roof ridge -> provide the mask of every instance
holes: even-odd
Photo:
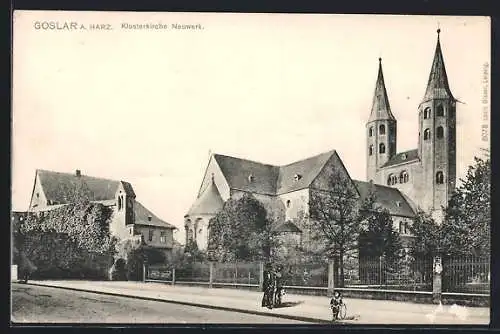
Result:
[[[273,165],[266,163],[259,162],[259,161],[242,158],[228,155],[216,153],[212,154],[215,156],[218,156],[230,158],[241,160],[258,164],[271,167],[280,167],[276,165]]]
[[[280,168],[285,167],[287,167],[291,165],[305,161],[311,159],[316,158],[322,155],[328,154],[332,154],[337,151],[335,149],[331,149],[333,150],[325,151],[321,153],[316,154],[303,159],[299,160],[283,165],[279,165]]]
[[[81,174],[81,177],[89,178],[94,179],[107,181],[120,182],[125,182],[131,184],[129,181],[127,181],[119,179],[114,179],[96,176],[89,175],[85,174]],[[36,169],[37,172],[45,172],[57,174],[61,174],[69,176],[73,176],[75,177],[77,176],[73,173],[56,171],[52,170],[40,169]]]

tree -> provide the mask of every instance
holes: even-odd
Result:
[[[311,221],[313,225],[319,232],[315,237],[316,240],[323,242],[324,246],[322,253],[329,257],[334,257],[338,259],[338,263],[340,270],[339,283],[343,288],[344,282],[344,258],[348,252],[356,250],[358,246],[358,238],[362,227],[362,223],[365,218],[365,211],[361,210],[361,205],[358,193],[349,177],[342,174],[337,170],[333,170],[326,181],[325,187],[329,191],[317,190],[311,191],[309,204]]]
[[[270,259],[275,248],[276,237],[272,229],[272,223],[268,217],[268,213],[262,204],[256,198],[249,194],[245,194],[240,198],[236,199],[230,198],[224,205],[223,209],[212,218],[209,223],[210,233],[208,248],[208,255],[210,259],[222,262],[228,262],[240,260],[246,261]]]
[[[419,210],[413,223],[408,227],[412,236],[410,250],[410,255],[415,258],[428,258],[436,255],[440,246],[441,228],[434,220],[429,213]]]
[[[469,166],[465,179],[461,179],[461,185],[457,187],[450,200],[445,212],[445,220],[442,227],[442,247],[448,254],[459,255],[473,255],[478,256],[485,255],[489,255],[490,251],[491,202],[490,192],[491,184],[491,165],[489,155],[484,158],[475,157],[473,166]]]
[[[16,236],[16,248],[25,255],[38,269],[36,274],[41,277],[51,278],[62,277],[107,277],[107,267],[111,264],[117,240],[110,233],[109,228],[112,212],[110,208],[98,203],[90,203],[88,192],[83,183],[79,181],[74,188],[66,188],[65,196],[76,201],[55,209],[37,214],[31,212],[18,228]]]

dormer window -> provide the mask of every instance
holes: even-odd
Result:
[[[303,176],[299,174],[295,174],[294,176],[294,180],[295,182],[299,181],[302,177]]]
[[[248,181],[251,182],[255,181],[254,180],[254,177],[251,173],[248,177]]]
[[[401,207],[401,202],[400,201],[396,201],[396,203],[397,207]]]

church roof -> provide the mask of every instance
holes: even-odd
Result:
[[[263,194],[271,195],[276,193],[276,182],[279,171],[278,167],[249,160],[218,154],[214,154],[214,157],[218,164],[228,183],[230,188]]]
[[[379,58],[379,68],[378,73],[374,95],[372,104],[371,113],[368,122],[371,122],[377,120],[395,120],[395,118],[391,111],[388,97],[385,85],[383,73],[382,69],[381,58]]]
[[[414,150],[410,150],[403,152],[401,152],[395,155],[388,160],[382,167],[382,168],[392,166],[417,160],[419,159],[418,153],[418,149],[412,149]]]
[[[428,101],[432,99],[443,99],[450,98],[455,100],[450,90],[446,71],[443,57],[440,44],[440,40],[439,36],[440,30],[438,29],[437,45],[436,46],[434,57],[430,73],[426,90],[423,98],[422,103]]]
[[[193,204],[188,212],[188,215],[216,214],[224,206],[224,202],[213,180],[213,178],[207,187],[196,200]]]
[[[327,152],[283,166],[279,167],[279,174],[277,182],[277,193],[280,194],[306,188],[311,184],[321,171],[327,162],[335,152],[335,149]]]
[[[301,189],[307,188],[314,180],[320,172],[326,163],[335,152],[335,150],[331,150],[287,165],[279,166],[270,165],[248,160],[217,154],[213,154],[231,189],[236,189],[256,193],[270,195],[281,194]]]
[[[138,225],[152,226],[159,227],[163,227],[169,229],[176,229],[176,227],[166,222],[159,218],[139,202],[136,200],[134,204],[134,212],[135,218],[134,223]]]
[[[370,187],[373,186],[375,193],[375,203],[383,208],[387,209],[391,215],[403,216],[412,218],[415,217],[415,213],[411,206],[408,203],[405,196],[396,188],[389,187],[377,184],[373,184],[369,182],[353,180],[361,196],[361,200],[364,200],[370,193]]]
[[[127,182],[107,179],[94,177],[85,175],[80,175],[43,170],[37,170],[37,172],[42,188],[47,200],[63,204],[69,202],[71,192],[75,189],[82,183],[88,191],[92,201],[101,201],[114,199],[116,191],[121,182],[128,196],[136,197],[131,184]]]

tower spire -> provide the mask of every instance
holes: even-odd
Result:
[[[439,27],[437,30],[437,42],[433,61],[429,77],[427,86],[424,97],[421,103],[434,99],[444,99],[449,98],[455,100],[450,90],[446,71],[443,57],[440,42],[440,33],[441,31]]]
[[[391,120],[395,120],[395,118],[392,114],[386,89],[384,79],[382,67],[382,58],[378,57],[379,65],[378,73],[374,95],[372,105],[371,113],[368,122],[371,122],[375,120],[385,120],[389,119]]]

